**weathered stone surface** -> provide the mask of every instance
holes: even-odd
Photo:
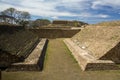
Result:
[[[44,59],[45,55],[45,50],[47,46],[48,40],[46,39],[42,39],[35,48],[30,55],[26,58],[24,62],[16,63],[12,64],[7,70],[8,71],[37,71],[42,70],[43,66]]]
[[[72,53],[72,54],[78,62],[78,63],[83,71],[88,70],[114,70],[119,69],[115,64],[113,61],[109,60],[99,60],[88,53],[90,52],[88,51],[83,48],[83,49],[80,47],[75,43],[71,40],[69,39],[65,39],[64,41],[65,43]]]
[[[80,29],[76,29],[62,28],[48,28],[44,29],[30,29],[30,31],[34,32],[36,34],[41,38],[71,38],[72,37],[80,31]]]
[[[2,79],[1,76],[2,73],[0,69],[0,80]]]
[[[117,44],[117,45],[111,49],[104,55],[101,57],[100,58],[100,59],[105,60],[109,59],[110,60],[114,61],[116,63],[120,63],[120,42],[118,43]]]
[[[96,60],[94,61],[88,62],[85,68],[86,71],[90,70],[88,71],[93,70],[91,71],[96,70],[118,70],[120,68],[117,66],[116,65],[113,61],[109,60]]]
[[[116,63],[120,63],[120,26],[87,26],[74,36],[71,38],[74,42],[75,39],[77,44],[78,42],[80,46],[83,46],[92,53],[89,53],[98,59],[111,60],[115,62]]]
[[[3,68],[5,68],[11,65],[11,64],[19,61],[19,58],[15,56],[8,53],[2,51],[2,53],[0,55],[0,66],[1,70]]]

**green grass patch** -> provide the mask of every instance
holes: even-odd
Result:
[[[72,54],[72,53],[68,48],[64,42],[63,40],[64,46],[64,47],[66,51],[70,56],[70,57],[74,59],[72,60],[76,63],[78,63],[75,58]]]
[[[49,41],[47,46],[45,58],[43,70],[44,70],[44,69],[46,66],[48,59],[50,48],[49,49],[50,46]]]

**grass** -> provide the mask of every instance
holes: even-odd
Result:
[[[17,80],[21,80],[20,76],[21,78],[22,76],[22,80],[27,80],[25,79],[31,80],[35,79],[36,80],[40,80],[38,79],[45,80],[63,80],[61,79],[70,80],[72,77],[72,79],[74,78],[76,79],[80,77],[76,77],[77,74],[77,76],[79,75],[79,71],[81,71],[78,65],[74,60],[73,57],[71,57],[70,53],[66,46],[64,44],[62,40],[60,39],[61,40],[57,39],[54,39],[50,40],[50,41],[48,45],[45,61],[44,68],[45,69],[41,72],[35,72],[37,73],[33,72],[10,72],[6,73],[8,72],[3,72],[3,80],[16,80],[16,78],[12,77],[16,74]],[[64,76],[66,77],[63,77]]]
[[[69,54],[71,53],[64,44],[62,40],[63,39],[51,39],[48,44],[47,52],[46,57],[44,69],[42,72],[26,72],[28,71],[24,72],[2,72],[2,80],[119,80],[120,78],[120,70],[103,71],[87,71],[85,72],[81,71],[80,67],[78,65],[74,60],[72,56]]]
[[[73,59],[75,63],[78,63],[74,56],[73,56],[71,51],[70,51],[65,43],[63,44],[66,46],[64,46],[66,50],[66,51]]]
[[[43,71],[44,69],[47,64],[49,54],[50,48],[47,48],[47,49],[46,53],[45,58],[44,64]],[[48,44],[47,47],[50,47],[50,44]]]

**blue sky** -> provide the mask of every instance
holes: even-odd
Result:
[[[32,15],[31,18],[32,19],[42,18],[46,18],[52,20],[60,19],[61,20],[78,20],[90,23],[97,23],[103,21],[120,20],[120,0],[0,0],[0,11],[2,11],[8,8],[12,7],[22,11],[27,11]]]

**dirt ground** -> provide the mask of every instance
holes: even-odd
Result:
[[[2,72],[2,80],[119,80],[120,78],[120,70],[116,71],[118,70],[112,71],[89,71],[85,72],[81,71],[81,69],[71,54],[71,53],[67,48],[63,42],[62,39],[51,39],[49,42],[46,54],[46,58],[43,71],[41,72],[27,72],[29,71],[23,72]]]

